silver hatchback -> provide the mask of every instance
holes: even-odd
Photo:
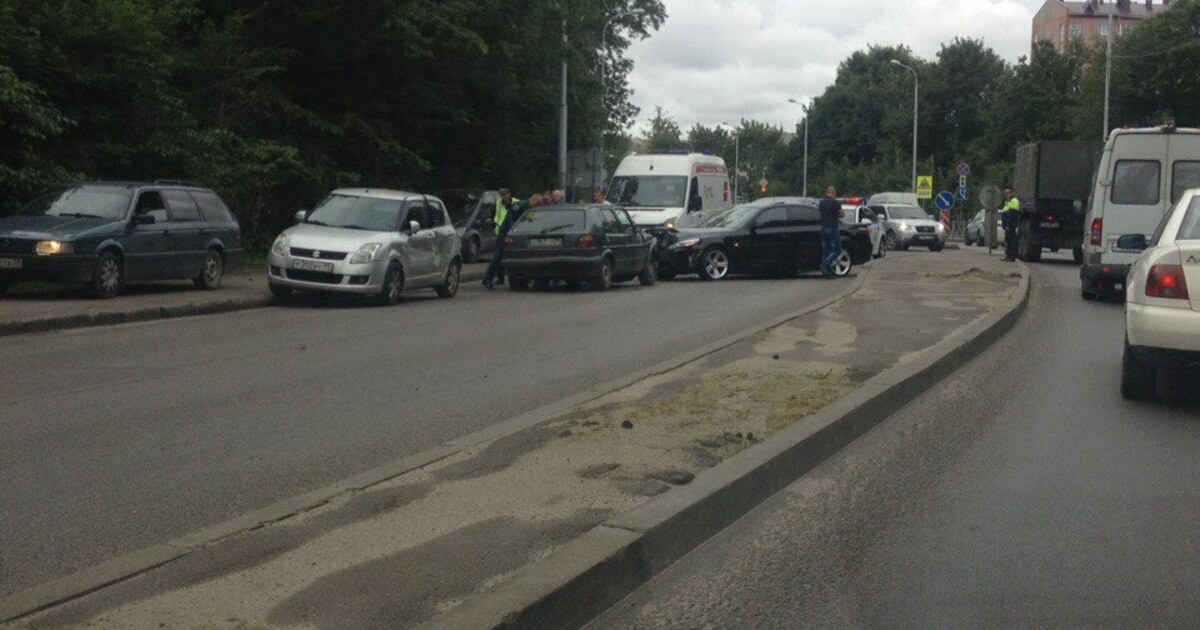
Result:
[[[294,291],[328,292],[375,296],[381,304],[396,304],[404,291],[423,288],[436,290],[440,297],[453,297],[458,291],[461,268],[461,244],[442,201],[429,195],[382,189],[338,189],[311,211],[297,213],[298,224],[282,232],[275,241],[268,257],[268,281],[272,293],[279,297],[287,297]]]

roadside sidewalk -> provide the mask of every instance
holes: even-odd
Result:
[[[117,298],[106,300],[93,299],[85,288],[75,286],[14,285],[6,294],[0,296],[0,336],[175,318],[245,310],[270,306],[273,302],[263,271],[241,271],[226,273],[220,289],[213,291],[196,290],[190,281],[163,282],[131,285]],[[482,279],[485,265],[474,264],[463,267],[462,282],[474,282]]]
[[[498,431],[466,448],[451,449],[418,469],[346,492],[326,502],[259,527],[200,544],[159,567],[17,623],[37,628],[76,624],[91,628],[404,627],[425,623],[450,628],[510,626],[572,627],[604,607],[803,472],[799,469],[879,421],[912,390],[927,387],[955,366],[944,357],[972,356],[1020,312],[1028,279],[1025,269],[973,251],[895,253],[860,272],[861,287],[849,297],[728,345],[678,368],[655,375],[547,421]],[[864,420],[863,410],[885,414]]]

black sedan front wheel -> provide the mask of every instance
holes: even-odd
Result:
[[[722,249],[718,247],[714,247],[704,252],[700,258],[699,269],[700,279],[710,281],[721,280],[727,277],[731,266],[731,262],[728,254]]]
[[[849,274],[853,267],[853,262],[849,251],[843,248],[840,254],[831,267],[835,276],[840,277],[844,277]]]

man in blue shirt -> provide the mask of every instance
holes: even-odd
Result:
[[[821,269],[827,278],[833,278],[837,276],[833,270],[833,265],[841,254],[842,250],[840,231],[840,219],[845,215],[840,203],[836,198],[837,192],[834,186],[829,186],[826,190],[826,195],[819,203],[818,207],[821,218],[821,230],[820,235],[822,247],[822,256]]]

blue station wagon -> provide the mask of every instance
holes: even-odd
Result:
[[[129,282],[191,278],[199,289],[218,289],[226,269],[237,265],[243,253],[239,223],[218,195],[204,186],[162,180],[152,183],[94,182],[58,188],[32,201],[15,215],[0,218],[0,294],[12,283],[24,281],[78,282],[89,285],[98,298],[112,298]]]

